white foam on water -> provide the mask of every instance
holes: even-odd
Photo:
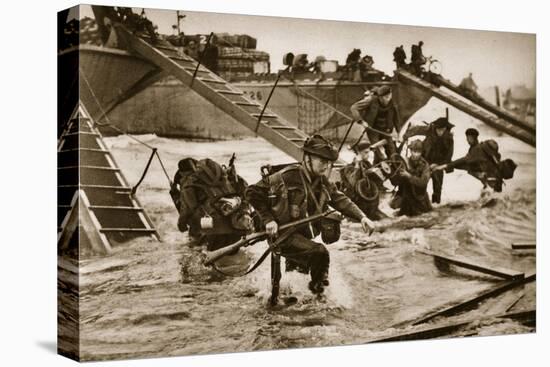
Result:
[[[428,248],[429,246],[428,242],[426,241],[425,234],[423,229],[417,228],[419,229],[414,229],[410,231],[411,235],[411,242],[415,247],[420,248]]]
[[[354,301],[353,293],[351,287],[345,278],[345,274],[342,273],[341,268],[344,264],[335,264],[331,266],[329,273],[329,279],[330,285],[325,289],[325,293],[329,302],[343,308],[350,309],[352,308],[355,302]]]
[[[345,280],[345,276],[340,269],[345,265],[332,262],[329,271],[329,286],[325,288],[325,294],[327,302],[332,306],[336,307],[351,308],[354,303],[351,289],[349,285]],[[280,296],[293,296],[297,297],[299,301],[309,301],[315,297],[311,292],[308,287],[310,280],[310,275],[297,272],[298,271],[285,272],[285,259],[281,256],[281,265],[282,275],[280,283]],[[271,295],[271,285],[270,258],[268,257],[260,267],[251,274],[247,275],[249,284],[256,290],[256,296],[263,301],[267,302]],[[265,251],[266,247],[265,242],[261,242],[246,249],[252,258],[257,259]]]
[[[136,139],[142,142],[147,143],[154,141],[158,138],[156,134],[144,134],[140,135],[122,135],[115,137],[105,137],[103,138],[105,142],[111,149],[116,148],[120,149],[127,148],[132,145],[140,144]]]
[[[258,346],[268,347],[329,345],[361,342],[397,332],[390,327],[398,320],[413,318],[431,308],[468,295],[470,291],[486,286],[482,281],[440,276],[432,261],[424,256],[411,256],[415,249],[433,245],[434,249],[477,259],[482,258],[495,264],[514,264],[510,267],[524,272],[534,268],[534,257],[515,257],[508,248],[499,252],[492,243],[496,240],[506,246],[513,240],[525,240],[531,228],[534,238],[536,216],[534,200],[535,178],[535,150],[514,139],[489,134],[489,129],[480,130],[484,139],[495,138],[501,146],[502,158],[513,158],[519,166],[513,179],[508,181],[495,205],[481,208],[481,184],[462,170],[444,176],[443,202],[465,203],[454,208],[442,204],[434,212],[413,218],[393,218],[383,223],[386,230],[369,236],[362,233],[357,223],[345,223],[342,229],[342,240],[327,247],[331,255],[330,284],[326,289],[326,302],[318,302],[308,289],[309,275],[294,272],[282,273],[280,297],[291,295],[298,297],[298,304],[289,308],[289,312],[268,312],[265,307],[271,294],[270,257],[254,272],[244,277],[210,281],[205,275],[196,253],[184,247],[188,236],[177,231],[177,213],[169,196],[166,179],[158,162],[154,161],[137,195],[162,235],[164,243],[145,243],[132,246],[125,245],[108,260],[91,260],[88,270],[94,270],[81,276],[82,283],[94,286],[81,305],[83,317],[91,321],[85,324],[83,350],[87,353],[104,349],[108,342],[144,338],[135,344],[123,345],[133,351],[136,345],[150,345],[135,324],[129,323],[127,305],[132,301],[141,313],[166,313],[167,309],[176,306],[197,316],[177,322],[187,322],[185,341],[180,331],[171,332],[175,321],[167,320],[158,324],[158,345],[166,346],[175,345],[174,340],[186,343],[186,348],[176,347],[177,352],[208,351],[228,351],[226,341],[235,337],[227,333],[238,325],[247,335],[258,333],[258,324],[264,325]],[[176,171],[178,160],[187,156],[225,161],[236,151],[238,172],[251,184],[260,179],[259,166],[284,162],[289,157],[261,139],[254,139],[214,142],[197,142],[156,137],[152,134],[139,138],[158,148],[169,173]],[[105,138],[129,182],[138,182],[150,153],[147,148],[127,137]],[[455,125],[455,159],[467,152],[463,133],[466,127],[475,126],[467,116],[451,108],[451,120]],[[183,284],[179,281],[180,259],[189,257],[192,282]],[[267,248],[264,241],[244,249],[254,262]],[[248,337],[239,337],[238,345],[231,344],[231,351],[250,350]],[[427,121],[433,120],[434,110],[421,111]],[[509,332],[523,331],[519,325],[511,325]],[[214,320],[225,327],[215,330],[211,326]],[[327,325],[314,322],[326,316]],[[508,222],[499,221],[500,216],[511,217]],[[442,105],[438,105],[436,117],[442,114]],[[505,231],[523,231],[512,236]],[[281,332],[287,337],[281,345]],[[208,343],[202,343],[202,337],[208,337]],[[289,321],[288,327],[281,321]]]
[[[269,298],[271,294],[271,289],[270,256],[268,256],[262,264],[253,272],[247,275],[245,280],[255,291],[257,297],[266,302]],[[263,241],[246,248],[245,251],[256,261],[267,248],[267,242]]]

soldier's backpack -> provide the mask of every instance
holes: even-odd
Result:
[[[498,175],[503,179],[512,179],[517,165],[513,160],[509,159],[501,160],[501,156],[499,152],[499,148],[497,143],[491,139],[481,143],[482,148],[487,155],[490,156],[492,161],[495,165],[497,169]]]
[[[501,156],[500,156],[498,143],[494,140],[493,139],[489,139],[480,143],[480,146],[485,154],[490,157],[492,161],[497,165],[500,160]]]
[[[178,162],[178,169],[175,174],[169,193],[178,211],[180,210],[181,204],[180,199],[181,201],[181,183],[196,170],[196,166],[197,162],[194,158],[188,157],[183,159]]]
[[[216,210],[225,216],[229,215],[239,205],[228,205],[233,207],[231,208],[219,202],[221,198],[240,197],[237,188],[230,181],[226,171],[220,164],[208,158],[197,161],[195,172],[187,178],[186,182],[182,182],[182,187],[187,187],[191,186],[203,192],[207,198],[204,204],[206,212],[210,212]]]
[[[503,179],[509,179],[513,178],[514,173],[516,168],[517,168],[517,164],[511,159],[505,159],[499,163],[499,170],[500,174]]]
[[[256,224],[250,207],[243,198],[246,181],[233,171],[236,177],[232,177],[232,170],[225,167],[210,159],[204,159],[196,162],[196,169],[192,174],[185,177],[181,183],[181,190],[185,193],[192,193],[196,196],[198,207],[189,209],[193,211],[194,224],[199,226],[202,233],[207,235],[240,234],[247,232]],[[180,205],[187,205],[183,201]]]

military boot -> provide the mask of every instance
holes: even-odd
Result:
[[[328,274],[328,272],[324,272],[320,277],[319,279],[316,279],[309,282],[309,288],[312,293],[318,295],[323,293],[324,292],[324,288],[329,285]]]
[[[321,278],[321,282],[324,287],[329,286],[328,271],[325,271],[322,276]]]
[[[310,281],[308,287],[313,294],[319,295],[323,293],[324,291],[324,284],[323,286],[322,282],[314,281]]]

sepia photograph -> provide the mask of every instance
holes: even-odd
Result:
[[[537,107],[536,34],[526,33],[237,14],[116,6],[78,5],[57,13],[57,353],[81,362],[352,345],[386,342],[536,333],[537,327],[536,257],[537,253],[536,151]]]

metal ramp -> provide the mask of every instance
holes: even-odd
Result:
[[[501,111],[498,116],[494,111],[488,112],[487,101],[482,107],[477,100],[469,99],[476,104],[475,106],[460,99],[449,92],[441,89],[437,86],[402,69],[394,71],[400,81],[407,82],[428,91],[437,98],[447,103],[494,128],[500,131],[518,139],[534,147],[536,146],[536,132],[534,127],[529,125],[522,121],[518,122],[508,116],[504,117]],[[447,82],[441,83],[446,86],[453,83]],[[458,90],[457,86],[450,86]]]
[[[528,123],[512,113],[500,107],[490,103],[486,100],[479,96],[467,94],[463,92],[460,87],[453,83],[449,80],[444,78],[440,75],[434,75],[432,74],[438,84],[442,85],[455,93],[467,99],[483,108],[501,118],[509,122],[513,125],[524,129],[534,134],[536,133],[535,126]]]
[[[204,98],[209,101],[248,128],[297,160],[301,160],[303,153],[301,148],[308,135],[267,108],[262,115],[263,106],[247,98],[243,93],[221,78],[203,66],[197,67],[197,62],[190,57],[178,54],[177,49],[169,45],[150,45],[147,36],[137,36],[131,33],[122,24],[115,24],[118,35],[124,39],[125,43],[130,50],[152,63],[165,72],[174,76]],[[261,120],[258,125],[258,120],[261,115]]]
[[[138,200],[131,193],[131,189],[103,140],[101,135],[83,105],[79,103],[64,129],[58,142],[58,246],[65,249],[79,231],[82,242],[87,240],[94,251],[108,253],[117,244],[139,236],[150,236],[158,240],[159,235]],[[82,233],[86,235],[83,240]]]

